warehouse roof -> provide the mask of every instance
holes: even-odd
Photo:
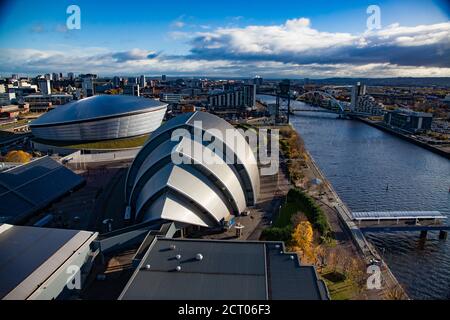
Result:
[[[67,263],[72,256],[77,256],[77,252],[83,245],[87,245],[95,239],[96,234],[92,232],[43,228],[20,226],[15,226],[7,224],[0,224],[0,299],[17,299],[22,300],[28,298],[64,264]]]
[[[300,265],[297,254],[285,253],[283,244],[276,242],[229,241],[209,240],[174,239],[156,237],[141,261],[137,269],[122,293],[119,299],[135,299],[139,300],[152,299],[176,299],[185,300],[208,299],[258,300],[273,299],[296,299],[319,300],[328,298],[326,287],[317,277],[314,267]]]
[[[0,173],[0,222],[16,223],[26,218],[35,212],[45,207],[49,204],[84,182],[84,179],[73,172],[58,162],[46,156],[17,167],[4,171]]]

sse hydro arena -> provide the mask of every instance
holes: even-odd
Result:
[[[148,134],[160,126],[166,111],[168,105],[159,101],[135,96],[117,95],[98,95],[68,103],[52,110],[33,121],[30,125],[31,130],[35,138],[49,142],[58,142],[77,143],[121,139],[140,136]]]

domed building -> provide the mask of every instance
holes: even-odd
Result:
[[[167,104],[155,100],[132,96],[120,95],[100,95],[74,101],[56,108],[41,116],[29,125],[34,137],[47,141],[82,142],[97,141],[117,139],[139,136],[150,133],[160,126],[167,108]]]
[[[259,172],[255,156],[248,143],[241,133],[223,119],[205,112],[195,112],[181,115],[168,121],[154,132],[133,161],[127,176],[125,194],[127,204],[126,217],[135,223],[154,221],[171,221],[178,222],[179,226],[192,225],[214,228],[219,226],[231,215],[237,215],[256,203],[260,186]],[[197,139],[196,133],[215,132],[220,133],[213,136],[216,145],[220,145],[223,151],[219,153],[217,148],[208,148],[210,141]],[[189,133],[172,140],[174,131],[182,129]],[[225,138],[231,131],[234,135],[236,143],[231,143]],[[174,156],[183,161],[174,162]]]

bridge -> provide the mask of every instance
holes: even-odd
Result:
[[[327,92],[318,90],[310,91],[298,96],[296,100],[309,96],[313,95],[316,102],[319,102],[319,98],[320,96],[328,98],[331,104],[327,107],[325,106],[321,106],[314,109],[310,108],[303,108],[299,107],[291,106],[289,111],[290,113],[297,112],[312,112],[327,113],[338,114],[341,116],[351,116],[364,117],[372,115],[367,113],[362,112],[358,112],[353,110],[343,102],[338,100],[332,95]],[[276,96],[276,94],[270,93],[260,93],[265,95]],[[281,108],[280,106],[280,110],[287,111],[287,108]]]
[[[388,232],[421,231],[421,238],[426,238],[427,231],[440,231],[439,238],[444,240],[447,236],[447,231],[450,231],[450,226],[444,225],[442,222],[448,218],[438,211],[370,211],[368,212],[352,212],[353,219],[361,230],[365,232]]]

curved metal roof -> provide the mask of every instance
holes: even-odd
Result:
[[[217,116],[209,113],[196,111],[198,112],[184,114],[170,120],[153,132],[151,137],[143,147],[133,162],[127,177],[126,186],[126,196],[128,199],[137,174],[143,163],[150,153],[162,142],[158,137],[177,128],[185,126],[196,127],[200,124],[203,131],[211,130],[215,129],[220,131],[225,138],[228,130],[237,131],[234,127],[226,121]],[[228,141],[223,141],[226,146],[234,153],[244,168],[251,185],[252,200],[248,203],[253,206],[257,199],[259,193],[260,185],[259,172],[256,159],[250,147],[245,139],[241,134],[236,134],[237,144],[243,148],[236,148],[236,145],[228,145]]]
[[[45,126],[65,123],[80,122],[123,115],[145,112],[151,111],[151,109],[158,110],[168,105],[157,100],[134,96],[120,95],[98,95],[87,98],[81,100],[73,101],[67,104],[59,106],[35,120],[30,125],[31,127],[36,126]]]

